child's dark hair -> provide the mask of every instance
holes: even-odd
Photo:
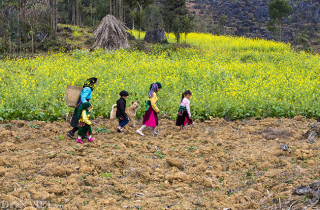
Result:
[[[183,100],[186,95],[192,95],[191,91],[190,90],[186,90],[186,91],[182,93],[182,97],[181,102]]]

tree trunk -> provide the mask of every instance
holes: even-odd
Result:
[[[112,0],[110,0],[110,15],[112,15]]]
[[[33,32],[31,36],[32,36],[32,59],[34,56],[34,50],[33,37]]]
[[[56,0],[55,7],[56,5],[55,12],[55,35],[57,32],[57,27],[58,29],[57,25],[58,13],[58,0]]]
[[[80,18],[79,5],[78,1],[80,0],[76,0],[76,25],[80,25]]]
[[[4,36],[3,42],[3,46],[6,46],[6,31],[5,30],[3,31],[4,35],[3,38]],[[3,58],[5,58],[5,55],[6,51],[4,47],[3,52]]]
[[[116,0],[113,0],[113,14],[116,18]]]
[[[140,40],[140,36],[141,28],[139,28],[139,42]]]
[[[53,3],[52,8],[52,38],[55,39],[56,39],[57,25],[57,0],[53,0],[52,3]]]
[[[121,0],[119,0],[119,8],[118,6],[119,10],[119,20],[122,21],[122,4]]]
[[[139,30],[139,42],[140,40],[140,35],[142,23],[140,22],[139,25],[140,25]],[[139,13],[140,17],[141,17],[142,7],[143,6],[139,4],[139,7],[140,11],[139,9],[140,15]],[[141,18],[140,19],[141,22]]]
[[[9,45],[9,54],[11,57],[11,41],[9,36],[9,43],[8,41]]]
[[[71,24],[74,25],[75,25],[75,17],[76,19],[75,14],[76,16],[75,12],[76,14],[75,8],[75,4],[73,1],[72,8],[72,19]]]
[[[118,8],[119,4],[118,6],[118,0],[115,0],[115,14],[117,19],[119,19],[119,12]]]
[[[34,55],[34,51],[33,38],[33,34],[34,34],[32,25],[30,25],[31,27],[31,40],[32,54],[32,59]],[[52,0],[54,1],[56,0]],[[55,37],[54,36],[54,38],[55,38]]]
[[[55,8],[55,0],[52,0],[52,13],[51,18],[52,16],[51,20],[52,18],[51,25],[51,36],[54,38],[55,37],[54,30],[55,32],[54,27],[54,22],[55,16],[54,18],[55,10],[54,12]]]
[[[280,42],[282,42],[282,23],[280,21]]]

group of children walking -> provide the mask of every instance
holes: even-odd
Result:
[[[75,109],[71,122],[73,129],[68,132],[68,137],[74,138],[75,133],[77,130],[78,137],[77,142],[81,144],[83,143],[82,140],[84,138],[91,142],[95,139],[90,136],[92,135],[91,124],[92,124],[89,119],[90,113],[92,106],[89,102],[91,98],[92,92],[97,83],[97,78],[91,78],[86,81],[83,87],[78,104],[78,105]],[[162,86],[161,83],[157,82],[150,85],[148,96],[148,99],[145,104],[146,108],[145,113],[143,120],[143,124],[136,132],[142,136],[144,136],[143,130],[147,127],[152,127],[153,129],[152,135],[157,135],[156,127],[158,126],[158,117],[159,109],[156,104],[158,99],[156,94],[161,90]],[[176,126],[180,126],[181,130],[184,130],[186,125],[191,125],[192,123],[190,107],[190,102],[189,100],[192,95],[191,90],[186,90],[182,95],[180,106],[178,110],[178,115],[176,123]],[[127,115],[125,111],[126,107],[126,100],[129,95],[128,91],[120,91],[120,98],[117,102],[117,107],[116,116],[119,120],[119,124],[117,127],[117,132],[120,133],[124,132],[123,128],[128,124],[130,120]]]

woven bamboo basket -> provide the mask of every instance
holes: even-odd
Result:
[[[67,106],[70,107],[76,108],[78,102],[80,97],[81,92],[83,88],[84,87],[76,86],[67,85],[66,94],[66,98]]]

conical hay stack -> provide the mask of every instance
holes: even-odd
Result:
[[[93,37],[97,45],[103,48],[104,49],[113,49],[126,48],[130,47],[127,37],[127,31],[128,29],[123,22],[120,21],[113,16],[111,15],[107,15],[107,16],[103,18],[100,24],[93,34]]]

